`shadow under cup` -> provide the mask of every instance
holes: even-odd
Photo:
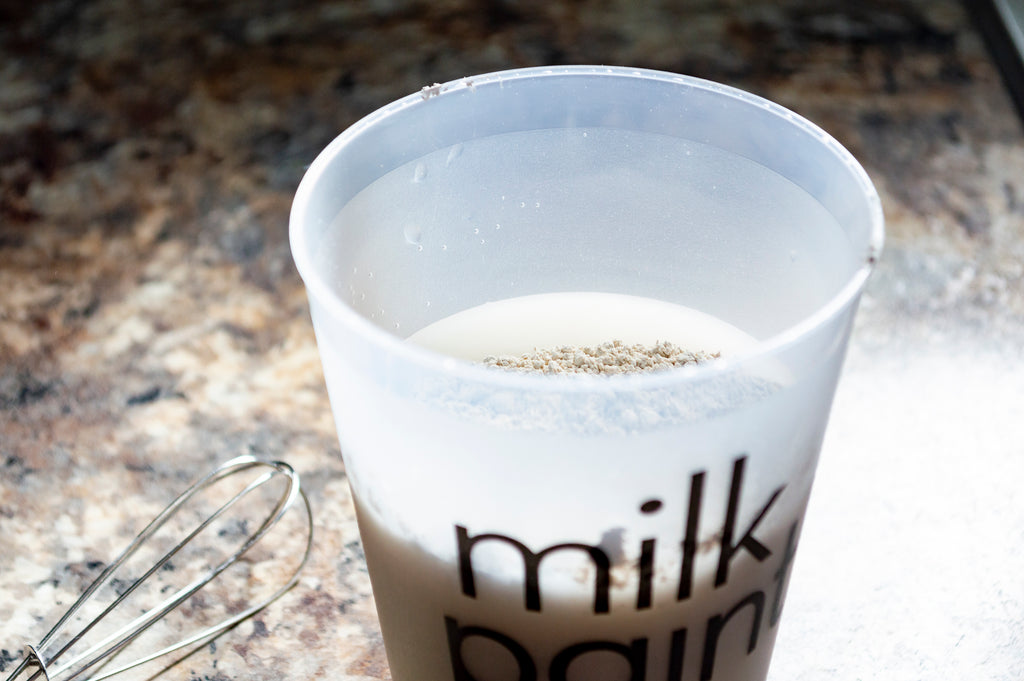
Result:
[[[338,137],[312,164],[296,195],[291,218],[292,251],[304,282],[395,681],[482,681],[759,680],[765,676],[807,497],[860,292],[881,247],[883,224],[878,197],[862,168],[836,141],[804,119],[760,98],[714,83],[667,73],[603,67],[563,67],[496,73],[427,88],[371,114]],[[491,301],[560,291],[627,294],[690,307],[724,320],[758,340],[752,349],[704,365],[654,373],[594,377],[509,374],[426,350],[403,339],[435,321]]]

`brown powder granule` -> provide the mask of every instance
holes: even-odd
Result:
[[[619,339],[596,346],[564,346],[553,349],[536,349],[532,352],[516,357],[509,356],[487,357],[482,362],[485,366],[526,373],[563,374],[614,374],[656,371],[708,361],[719,357],[719,353],[686,350],[666,341],[660,341],[652,345],[636,344],[628,345]]]

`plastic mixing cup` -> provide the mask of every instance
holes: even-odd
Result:
[[[291,246],[304,282],[394,680],[399,681],[753,681],[765,678],[812,478],[860,293],[882,245],[883,221],[879,200],[865,172],[835,140],[806,120],[761,98],[707,81],[666,73],[606,67],[560,67],[501,72],[425,88],[362,119],[332,142],[313,163],[298,189],[291,217]],[[517,354],[522,347],[612,342],[698,344],[719,358],[655,372],[585,375],[506,371],[475,362],[487,354]],[[534,357],[520,364],[552,369]]]

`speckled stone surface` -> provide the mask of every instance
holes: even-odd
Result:
[[[548,63],[606,63],[658,68],[726,82],[774,99],[826,127],[863,162],[882,194],[888,225],[887,249],[865,296],[794,572],[771,677],[777,680],[1018,680],[1024,677],[1024,149],[1024,133],[988,55],[960,5],[946,0],[656,2],[418,1],[186,3],[59,0],[0,4],[0,674],[10,669],[24,642],[34,642],[111,555],[194,477],[231,456],[248,452],[286,459],[301,472],[316,513],[316,550],[300,584],[272,607],[163,673],[167,679],[389,679],[302,286],[287,252],[287,211],[304,168],[324,145],[359,116],[424,85],[497,69]]]

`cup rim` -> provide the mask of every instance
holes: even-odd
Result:
[[[548,392],[593,391],[597,384],[611,389],[641,390],[662,388],[733,372],[748,364],[777,355],[837,316],[860,295],[882,251],[884,240],[884,218],[880,197],[863,166],[837,140],[811,121],[772,101],[737,88],[693,76],[655,70],[619,66],[569,65],[531,67],[493,72],[430,85],[379,108],[348,127],[319,153],[306,171],[296,191],[289,217],[289,238],[292,257],[310,298],[326,309],[328,313],[368,343],[421,370],[457,379],[515,389]],[[426,104],[430,99],[466,89],[524,79],[571,76],[645,79],[705,90],[765,109],[817,139],[846,165],[861,188],[871,222],[865,251],[861,256],[861,265],[831,298],[808,315],[779,332],[759,341],[749,349],[711,362],[653,372],[606,375],[554,375],[499,371],[409,343],[372,323],[338,297],[315,266],[308,238],[306,209],[326,169],[343,153],[347,145],[369,128],[405,109]]]

